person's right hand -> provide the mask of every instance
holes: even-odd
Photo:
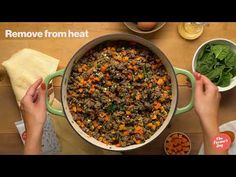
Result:
[[[204,131],[208,133],[214,132],[219,129],[218,128],[218,113],[220,100],[221,96],[218,90],[218,87],[213,84],[206,76],[202,75],[199,73],[194,73],[195,79],[196,79],[195,98],[195,110],[199,117],[203,130]]]
[[[227,154],[227,150],[221,151],[217,151],[212,147],[213,139],[216,136],[220,133],[218,125],[218,121],[219,115],[218,116],[219,106],[221,96],[218,90],[218,87],[213,84],[206,76],[202,75],[199,73],[194,73],[195,79],[196,79],[195,98],[195,110],[199,117],[201,125],[203,132],[204,148],[205,154]]]

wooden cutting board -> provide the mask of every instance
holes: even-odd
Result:
[[[0,23],[0,63],[8,59],[14,53],[23,48],[31,48],[42,52],[53,57],[60,59],[59,69],[65,68],[70,59],[77,50],[89,41],[99,36],[114,33],[128,33],[135,34],[125,27],[123,23],[97,23]],[[220,37],[226,38],[236,42],[236,37],[235,33],[236,29],[236,23],[209,23],[205,28],[201,37],[193,41],[188,41],[181,38],[177,32],[177,27],[178,23],[167,23],[162,29],[152,34],[140,36],[151,41],[165,53],[173,65],[180,68],[186,69],[191,71],[191,64],[194,53],[200,44],[209,39]],[[0,64],[0,154],[22,153],[23,147],[20,138],[14,125],[14,122],[20,119],[19,112],[7,74]],[[166,135],[170,132],[177,131],[182,131],[188,134],[192,140],[193,146],[192,154],[196,154],[201,144],[201,130],[199,121],[193,109],[189,112],[174,117],[170,127],[159,137],[153,142],[143,148],[133,151],[127,152],[130,154],[162,154],[163,150],[162,146]],[[4,36],[4,29],[10,29],[16,31],[42,31],[46,29],[53,31],[66,31],[69,29],[73,31],[78,31],[89,30],[89,38],[52,39],[54,38],[26,39],[6,39]],[[235,88],[223,94],[220,109],[220,124],[236,119],[236,111],[235,107],[236,103],[236,90]],[[190,97],[191,89],[183,86],[180,86],[180,92],[179,105],[183,105],[187,103]],[[54,83],[57,97],[59,98],[60,83],[60,79],[56,79]],[[181,77],[178,84],[183,85],[185,84],[185,78]]]

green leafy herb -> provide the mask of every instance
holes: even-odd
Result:
[[[147,78],[148,77],[147,73],[147,69],[146,64],[143,66],[144,78]]]
[[[225,64],[230,67],[236,66],[236,54],[231,51],[227,56],[225,59]]]
[[[223,74],[220,80],[219,85],[219,86],[224,87],[228,86],[230,83],[231,78],[233,77],[231,73],[225,73],[227,74]]]
[[[116,111],[117,109],[117,104],[116,106],[115,102],[113,102],[107,107],[106,111],[109,113],[112,113]]]
[[[213,45],[211,46],[211,50],[215,55],[216,58],[220,60],[221,60],[225,59],[228,54],[230,51],[230,47],[228,45],[218,44],[220,45],[216,44],[218,45]]]
[[[205,75],[213,82],[218,86],[225,87],[229,85],[232,78],[236,76],[236,53],[230,49],[229,45],[223,44],[207,44],[199,53],[196,64],[196,71],[204,75]]]

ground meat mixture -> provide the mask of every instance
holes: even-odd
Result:
[[[145,142],[148,139],[158,130],[165,120],[170,109],[172,97],[171,86],[171,79],[160,59],[152,52],[147,48],[137,43],[128,41],[107,41],[90,50],[80,59],[75,62],[72,69],[68,83],[67,94],[67,100],[71,114],[82,130],[89,135],[106,144],[113,145],[120,147],[124,147]]]

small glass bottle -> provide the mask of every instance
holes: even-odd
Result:
[[[204,25],[207,23],[199,22],[183,22],[185,23],[180,23],[178,26],[178,31],[181,37],[185,38],[183,39],[192,40],[196,39],[203,33]]]

